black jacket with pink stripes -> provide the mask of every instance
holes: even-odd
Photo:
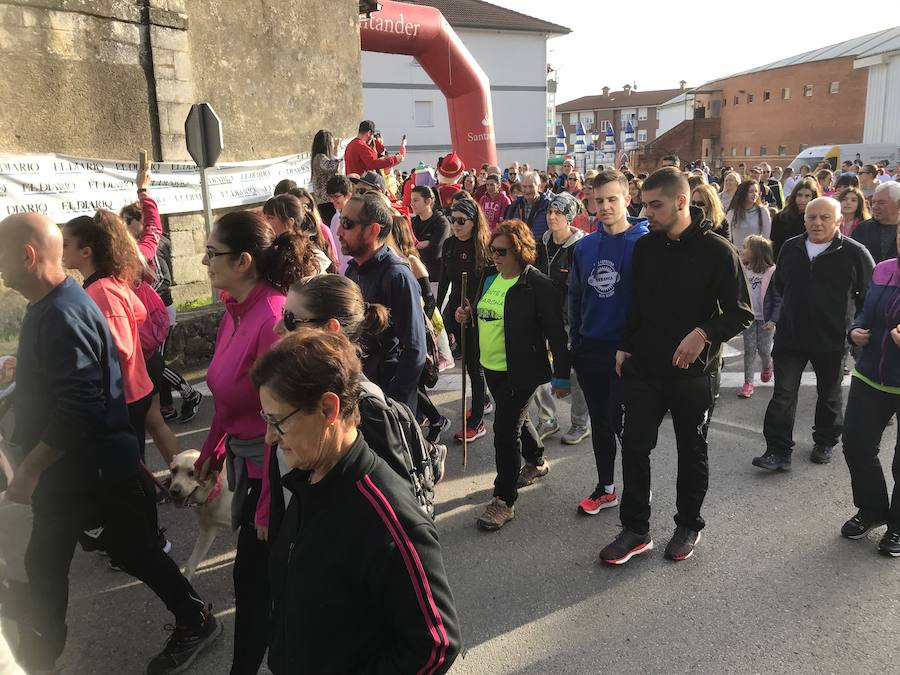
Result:
[[[297,673],[445,673],[461,650],[459,624],[444,566],[436,528],[416,502],[407,483],[371,450],[360,435],[338,464],[318,483],[309,484],[309,473],[295,469],[284,476],[283,484],[293,495],[271,547],[270,556],[273,608],[268,664],[274,675],[293,675]]]

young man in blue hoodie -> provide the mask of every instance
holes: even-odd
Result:
[[[618,505],[619,501],[614,482],[614,469],[616,453],[616,436],[621,430],[621,399],[619,379],[615,371],[615,355],[624,326],[631,281],[631,262],[635,242],[649,231],[646,218],[629,218],[627,208],[631,201],[628,182],[623,174],[614,170],[607,170],[597,175],[592,182],[601,228],[580,240],[576,245],[569,280],[569,302],[570,336],[574,366],[588,406],[593,434],[593,446],[598,474],[598,482],[593,492],[579,503],[578,508],[583,513],[593,515],[604,509]]]

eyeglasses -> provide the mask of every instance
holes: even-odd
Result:
[[[331,200],[337,200],[342,198],[346,196],[347,195],[339,194],[328,194],[328,198]]]
[[[705,208],[707,206],[706,205],[704,201],[700,201],[692,200],[690,205],[701,208]]]
[[[319,323],[319,319],[303,319],[297,318],[293,312],[289,310],[283,309],[282,312],[282,320],[286,328],[289,332],[293,332],[302,325],[306,324]]]
[[[505,257],[507,254],[509,249],[504,247],[498,247],[490,246],[489,249],[491,254],[497,257]]]
[[[285,434],[285,430],[280,426],[291,417],[302,410],[302,408],[298,408],[280,419],[277,419],[261,410],[260,412],[260,416],[266,424],[272,427],[278,435],[283,437]]]
[[[235,251],[218,251],[212,248],[208,247],[206,249],[206,256],[208,260],[212,260],[218,256],[239,254]]]
[[[339,221],[342,229],[345,230],[350,230],[354,229],[358,225],[363,224],[343,216],[341,216]]]

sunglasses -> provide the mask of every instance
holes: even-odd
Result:
[[[704,201],[698,201],[692,200],[690,205],[701,208],[705,208],[706,205]]]
[[[518,174],[517,172],[511,171],[507,173],[509,174],[507,175],[513,176],[517,176]]]
[[[451,216],[447,219],[451,224],[464,225],[470,218],[464,217],[457,217]]]
[[[291,417],[302,410],[302,408],[298,408],[287,415],[279,419],[277,419],[267,414],[263,411],[260,411],[260,416],[266,424],[272,427],[278,435],[283,437],[285,435],[285,431],[281,425]]]
[[[489,249],[491,254],[497,257],[505,257],[507,254],[509,249],[504,247],[498,247],[490,246]]]
[[[354,221],[346,217],[341,216],[339,221],[342,229],[345,230],[352,230],[357,226],[363,224],[356,221]]]
[[[282,312],[282,320],[286,329],[290,332],[297,330],[302,325],[315,323],[319,323],[319,319],[299,319],[292,311],[283,309]]]

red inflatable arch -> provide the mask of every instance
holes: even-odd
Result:
[[[378,0],[383,9],[360,21],[361,50],[374,52],[409,55],[414,57],[447,99],[452,145],[468,167],[477,167],[484,163],[496,164],[497,160],[489,82],[484,72],[439,11],[432,7],[385,0]]]

